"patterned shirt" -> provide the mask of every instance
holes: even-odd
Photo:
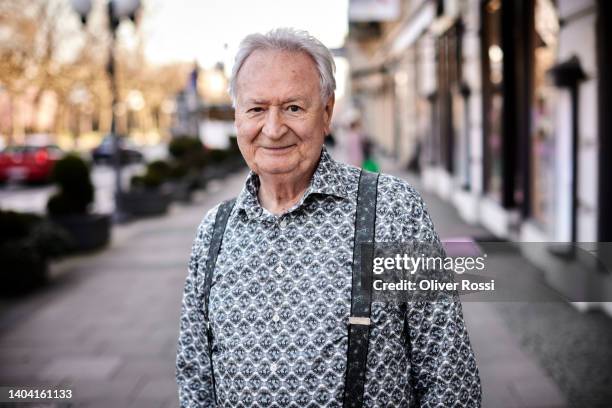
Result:
[[[300,201],[281,215],[275,215],[260,206],[257,196],[260,178],[251,171],[230,215],[212,279],[209,310],[210,322],[214,336],[212,356],[218,405],[225,407],[342,407],[348,343],[348,319],[350,315],[353,249],[359,169],[333,160],[323,146],[319,162],[309,186]],[[374,301],[372,305],[364,400],[364,407],[479,407],[481,399],[479,374],[464,322],[459,299],[453,302],[434,302],[422,301],[399,304]],[[203,302],[204,269],[219,204],[206,214],[198,229],[192,249],[182,303],[180,333],[177,350],[176,373],[181,408],[215,407]],[[406,181],[381,173],[378,184],[375,233],[376,242],[426,242],[441,245],[421,197]]]

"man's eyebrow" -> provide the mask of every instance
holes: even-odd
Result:
[[[291,98],[281,101],[281,105],[284,105],[293,102],[306,102],[310,99],[306,97],[291,97]],[[269,101],[267,100],[251,98],[246,100],[247,105],[248,104],[263,105],[269,104]]]
[[[281,102],[283,105],[286,104],[293,102],[306,102],[310,99],[309,98],[303,97],[293,97]]]
[[[246,103],[251,104],[263,105],[268,103],[269,102],[265,100],[253,99],[248,99],[247,98]]]

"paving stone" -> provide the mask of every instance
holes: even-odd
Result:
[[[80,378],[75,380],[64,381],[60,382],[67,388],[72,390],[73,398],[74,401],[82,402],[94,400],[111,399],[117,399],[126,400],[133,398],[141,385],[141,379],[135,378],[124,378],[120,380],[106,380],[84,379]]]
[[[115,398],[102,398],[78,403],[76,407],[83,408],[162,408],[165,403],[164,401],[150,400],[135,400]]]
[[[68,378],[75,379],[104,380],[109,379],[113,373],[121,363],[121,358],[114,356],[110,357],[59,357],[55,358],[48,364],[42,368],[39,374],[40,378]]]
[[[141,341],[137,342],[133,341],[125,341],[121,339],[107,339],[101,349],[102,354],[119,355],[125,357],[150,356],[154,356],[158,355],[164,351],[164,344],[157,342],[145,342]]]
[[[165,408],[167,405],[167,400],[163,399],[140,398],[133,401],[129,404],[127,408]]]
[[[117,370],[112,379],[118,379],[126,377],[141,377],[145,376],[153,378],[171,378],[174,382],[175,366],[175,358],[170,359],[150,358],[139,358],[132,355],[130,358],[125,360],[121,366]]]
[[[170,395],[177,394],[178,396],[178,389],[173,377],[167,377],[165,378],[153,378],[147,381],[145,385],[140,389],[136,397],[139,398],[151,398],[159,400],[162,400]]]
[[[520,379],[511,381],[511,386],[524,407],[539,408],[565,408],[567,405],[563,396],[555,385],[549,380],[545,378],[539,378],[538,380],[530,379]]]
[[[502,381],[497,378],[488,375],[486,368],[485,370],[480,372],[481,378],[481,383],[483,391],[482,406],[484,408],[526,408],[521,406],[519,400],[507,381]]]

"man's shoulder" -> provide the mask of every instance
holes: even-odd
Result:
[[[356,186],[358,182],[361,169],[355,166],[342,161],[333,160],[333,170],[340,179],[345,188],[349,188],[353,187],[353,183]]]
[[[390,201],[396,201],[404,203],[420,204],[422,200],[420,193],[407,180],[385,173],[380,173],[378,184],[378,196],[379,200]]]
[[[415,187],[411,185],[408,181],[393,175],[385,173],[380,173],[378,181],[377,194],[377,201],[390,203],[395,202],[406,205],[423,205],[423,201],[420,194]],[[361,169],[357,167],[340,161],[336,161],[336,169],[340,174],[345,186],[356,194],[359,181],[359,176]]]
[[[196,236],[196,240],[203,244],[207,243],[211,239],[217,214],[223,202],[219,202],[207,211],[201,220],[197,228]]]
[[[218,212],[224,204],[229,204],[233,201],[233,206],[238,198],[239,197],[234,197],[219,202],[212,207],[208,210],[206,212],[203,218],[202,219],[201,224],[208,224],[212,222],[214,223],[216,217]]]
[[[407,181],[398,177],[383,173],[379,177],[378,189],[377,210],[377,217],[380,223],[387,225],[391,225],[403,231],[405,239],[412,238],[419,235],[418,231],[424,233],[428,230],[433,230],[433,226],[427,212],[427,207],[425,203],[417,189]],[[394,237],[400,232],[396,231],[390,231],[390,235]]]

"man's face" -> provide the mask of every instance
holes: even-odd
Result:
[[[249,167],[258,175],[300,175],[305,174],[314,167],[319,158],[324,136],[328,133],[334,101],[333,96],[325,103],[321,100],[319,78],[314,61],[305,53],[259,50],[251,54],[240,69],[237,80],[237,94],[235,119],[239,148]]]

